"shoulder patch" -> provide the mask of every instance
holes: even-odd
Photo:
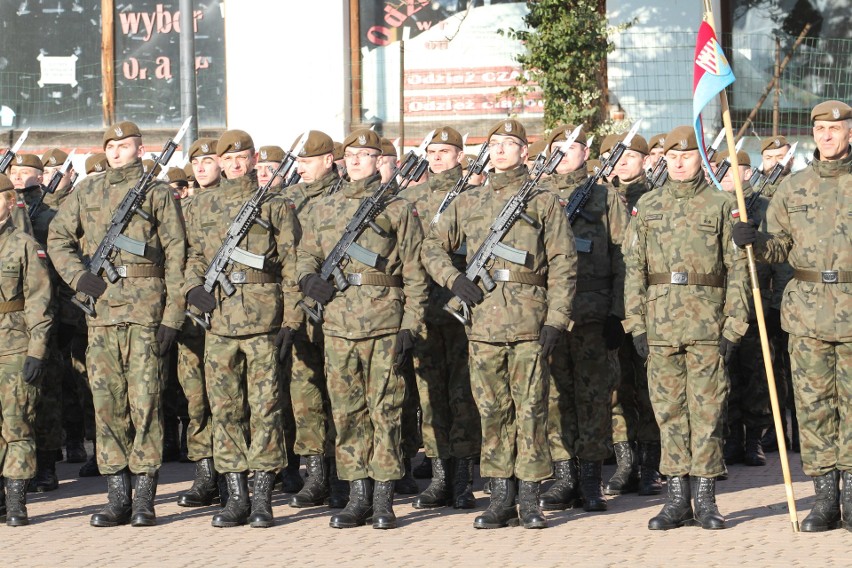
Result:
[[[635,216],[634,217],[638,215],[638,211],[637,207],[633,207],[631,212],[631,216]]]
[[[740,215],[739,210],[737,209],[732,209],[731,214],[731,216],[735,219],[739,219]]]
[[[419,214],[417,209],[415,208],[417,207],[412,206],[412,215],[415,217],[419,217]]]
[[[42,259],[46,259],[48,257],[47,256],[46,252],[42,249],[37,249],[37,253],[38,257]]]

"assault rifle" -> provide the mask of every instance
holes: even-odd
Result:
[[[726,157],[718,167],[715,173],[716,180],[720,182],[720,183],[727,173],[731,166],[730,155]],[[744,137],[735,144],[734,153],[738,153],[744,143]]]
[[[188,117],[174,138],[167,141],[161,153],[155,160],[155,166],[144,172],[138,181],[125,195],[114,214],[104,237],[90,261],[88,271],[96,276],[105,273],[111,284],[121,278],[111,260],[119,249],[137,256],[145,256],[146,243],[122,235],[135,214],[149,222],[153,219],[142,207],[153,178],[156,165],[163,167],[168,163],[189,126],[192,117]],[[95,300],[84,294],[82,301],[75,297],[71,300],[88,315],[94,317],[95,313]]]
[[[488,163],[490,157],[489,155],[487,142],[484,142],[475,161],[469,165],[467,172],[453,187],[444,197],[435,215],[431,221],[430,226],[434,225],[439,221],[440,216],[457,196],[467,188],[472,175],[481,175]]]
[[[55,193],[62,179],[67,172],[71,164],[71,159],[75,152],[76,151],[72,149],[67,158],[59,170],[56,170],[53,174],[48,184],[42,188],[42,191],[38,198],[32,203],[28,211],[28,214],[31,221],[34,221],[38,211],[46,195]]]
[[[351,220],[347,224],[341,237],[321,265],[319,275],[326,281],[333,280],[338,291],[345,291],[350,285],[343,269],[352,259],[374,268],[379,265],[380,258],[378,254],[369,250],[355,242],[368,226],[383,238],[389,235],[374,220],[386,207],[388,194],[393,195],[397,186],[396,176],[402,177],[398,186],[399,190],[404,189],[414,180],[422,176],[428,166],[425,156],[425,149],[431,141],[434,130],[425,137],[418,149],[409,152],[399,166],[395,167],[388,181],[380,185],[373,194],[362,201]],[[323,320],[323,305],[318,303],[312,307],[302,299],[299,304],[313,322],[320,324]]]
[[[715,155],[718,151],[720,145],[725,136],[725,132],[724,127],[718,134],[709,148],[706,153],[707,155],[708,161],[712,160]]]
[[[760,197],[766,186],[776,183],[781,174],[795,154],[798,142],[795,142],[790,149],[781,160],[775,164],[769,174],[762,177],[759,183],[759,187],[755,186],[755,190],[746,202],[746,211],[748,219],[752,219],[756,205]]]
[[[539,227],[539,223],[525,212],[528,200],[532,191],[537,185],[544,174],[551,174],[564,156],[564,152],[557,148],[552,153],[542,168],[538,168],[534,175],[527,179],[505,205],[490,227],[489,233],[469,262],[463,276],[473,282],[480,280],[488,293],[496,288],[496,284],[489,273],[487,266],[495,256],[519,265],[525,265],[528,252],[500,243],[519,217],[534,227]],[[455,295],[443,308],[466,326],[470,324],[470,307]],[[452,304],[457,302],[460,306],[458,310]]]
[[[27,138],[30,128],[26,128],[22,133],[12,147],[7,150],[0,159],[0,173],[5,172],[18,151],[21,147]]]

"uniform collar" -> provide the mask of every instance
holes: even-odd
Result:
[[[513,184],[526,178],[529,172],[526,164],[512,170],[502,173],[492,172],[488,174],[488,185],[495,191],[503,189]]]
[[[431,191],[441,191],[445,192],[451,190],[462,176],[462,169],[460,165],[454,167],[439,173],[429,173],[428,186]]]
[[[703,170],[699,170],[699,172],[691,179],[683,181],[676,181],[669,177],[663,187],[673,196],[677,198],[688,198],[693,197],[703,191],[707,186]]]
[[[819,150],[814,152],[814,159],[810,165],[820,178],[826,178],[837,177],[844,174],[852,172],[852,149],[848,152],[846,157],[840,160],[834,161],[824,161],[819,159]]]
[[[363,179],[355,181],[351,181],[344,183],[341,192],[349,198],[361,198],[372,192],[381,182],[381,174],[377,171],[375,174]]]

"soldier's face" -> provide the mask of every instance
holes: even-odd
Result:
[[[663,149],[659,147],[655,147],[650,150],[649,157],[649,167],[655,167],[659,160],[664,154]]]
[[[258,162],[255,166],[255,171],[257,172],[258,182],[260,186],[262,186],[269,182],[277,168],[280,166],[280,162]],[[273,188],[282,186],[283,178],[279,176],[276,177],[271,186]]]
[[[557,166],[555,172],[558,174],[565,174],[573,172],[583,168],[589,155],[589,150],[584,144],[577,142],[572,143],[570,146],[566,146],[564,143],[554,142],[551,147],[551,151],[561,148],[565,155]]]
[[[669,176],[676,181],[684,181],[692,179],[698,174],[701,169],[701,159],[698,150],[685,151],[671,150],[665,154]]]
[[[74,168],[69,166],[68,171],[63,176],[56,191],[61,191],[69,187],[75,173]],[[48,182],[52,179],[55,172],[61,170],[61,165],[59,166],[46,166],[44,170],[43,179]]]
[[[848,154],[850,141],[850,130],[849,121],[826,121],[818,120],[814,122],[813,131],[814,139],[820,154],[820,159],[826,161],[833,161],[842,159]]]
[[[42,183],[43,177],[43,172],[35,168],[27,166],[20,166],[12,165],[10,174],[9,176],[16,190],[17,189],[22,189]]]
[[[256,156],[253,150],[244,150],[237,152],[229,152],[222,155],[219,159],[220,167],[225,177],[232,180],[244,176],[253,169],[256,163]]]
[[[779,148],[773,148],[763,151],[762,156],[762,166],[761,164],[762,171],[768,174],[777,163],[781,161],[786,154],[790,150],[790,145],[786,145]],[[792,159],[791,162],[786,169],[788,169],[792,162]]]
[[[378,159],[378,169],[381,175],[381,180],[383,184],[390,180],[394,168],[396,164],[396,160],[395,156],[382,155]]]
[[[11,209],[16,200],[14,191],[4,191],[0,193],[0,224],[4,223],[11,215]]]
[[[213,156],[208,155],[193,158],[191,163],[195,178],[200,187],[204,188],[212,186],[219,180],[221,173],[221,169],[219,165],[219,161]]]
[[[461,160],[464,156],[463,151],[455,146],[448,144],[435,143],[427,146],[426,153],[426,157],[429,164],[429,169],[434,173],[439,173],[451,169],[460,164]]]
[[[493,165],[496,172],[500,173],[512,170],[522,165],[526,160],[528,153],[528,146],[519,139],[512,136],[495,134],[490,137],[488,145],[490,160]]]
[[[350,180],[355,181],[367,178],[375,174],[378,170],[378,162],[381,156],[379,151],[371,148],[346,147],[344,151],[344,156],[345,164]]]
[[[730,167],[721,181],[719,180],[723,190],[730,193],[734,193],[735,191],[734,177],[733,176],[734,168]],[[751,177],[751,168],[748,166],[738,166],[741,183],[745,181]]]
[[[639,152],[633,150],[627,149],[623,153],[614,170],[619,179],[626,182],[631,182],[640,177],[642,173],[646,159],[645,155]]]
[[[335,163],[333,159],[333,154],[326,154],[321,156],[303,157],[297,159],[297,172],[301,177],[302,181],[309,183],[319,180],[330,172],[333,164]]]
[[[110,140],[104,149],[110,168],[118,168],[127,165],[144,155],[144,147],[141,143],[141,139],[137,137],[131,137],[121,140]]]

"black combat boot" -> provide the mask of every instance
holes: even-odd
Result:
[[[278,476],[278,480],[281,485],[281,491],[285,493],[298,493],[304,486],[304,481],[300,473],[300,456],[294,452],[288,450],[287,455],[287,466]]]
[[[842,518],[844,527],[849,531],[852,531],[852,472],[844,471],[841,474],[843,484],[841,496]]]
[[[67,463],[84,463],[88,459],[84,445],[84,429],[82,423],[70,423],[66,425],[66,435],[65,450]]]
[[[724,517],[720,513],[715,500],[715,478],[699,477],[690,477],[694,485],[692,489],[694,497],[694,518],[703,529],[713,530],[717,530],[726,528]]]
[[[474,523],[474,528],[481,529],[493,529],[517,525],[519,520],[515,505],[516,491],[516,484],[514,479],[506,478],[490,478],[491,484],[490,504],[483,514],[476,517]]]
[[[395,481],[395,491],[402,495],[416,495],[420,491],[416,481],[412,474],[412,466],[410,458],[404,458],[403,462],[404,466],[404,474],[402,478]]]
[[[822,532],[839,528],[841,523],[840,497],[839,484],[840,475],[837,470],[833,470],[823,475],[813,477],[816,499],[814,506],[810,513],[801,524],[801,532]]]
[[[519,490],[519,514],[521,525],[527,529],[539,529],[546,528],[547,524],[539,504],[540,481],[525,481],[521,480]]]
[[[216,472],[217,480],[217,485],[219,497],[219,503],[221,508],[224,508],[227,504],[229,493],[227,480],[224,474]]]
[[[177,505],[183,507],[199,507],[211,505],[218,494],[218,490],[217,481],[218,477],[215,471],[212,458],[202,458],[196,462],[195,469],[195,477],[192,485],[190,489],[178,497]]]
[[[773,423],[766,431],[761,441],[761,444],[764,452],[774,452],[778,451],[779,438],[776,432],[773,421]],[[787,434],[787,423],[786,408],[781,408],[781,422],[783,435],[781,438],[784,440],[785,446],[788,451],[791,449],[791,445],[789,437]]]
[[[58,479],[55,466],[56,462],[56,452],[53,450],[37,450],[36,454],[37,468],[35,477],[28,482],[28,491],[41,493],[52,491],[58,489]]]
[[[618,495],[636,492],[639,485],[639,468],[637,463],[636,456],[632,443],[628,442],[617,442],[613,446],[617,467],[613,475],[606,485],[605,490],[605,495]]]
[[[738,463],[742,463],[745,455],[744,442],[744,427],[742,422],[738,421],[729,423],[729,434],[725,439],[723,453],[725,464],[729,466]]]
[[[580,490],[583,501],[583,507],[586,512],[606,511],[608,507],[606,498],[603,493],[602,488],[602,461],[590,461],[580,459]]]
[[[163,450],[162,459],[163,463],[179,461],[180,455],[180,446],[178,420],[177,417],[172,416],[164,419],[163,426]]]
[[[276,475],[274,472],[255,471],[253,493],[251,501],[251,511],[248,521],[251,527],[256,528],[268,528],[273,526],[274,522],[271,503],[272,493]]]
[[[661,477],[659,471],[659,465],[661,454],[661,444],[658,440],[657,442],[639,442],[640,456],[640,480],[638,494],[644,496],[662,494],[662,486]]]
[[[393,529],[397,527],[395,515],[392,508],[395,485],[394,481],[376,481],[374,484],[373,503],[372,526],[375,529]]]
[[[158,481],[158,471],[152,475],[144,474],[136,474],[136,479],[135,494],[132,501],[132,511],[131,526],[156,526],[156,518],[154,506]]]
[[[350,486],[348,481],[339,479],[336,464],[336,458],[328,458],[328,465],[330,492],[328,499],[328,507],[331,509],[342,509],[348,504],[349,500]]]
[[[762,440],[764,433],[764,428],[746,427],[745,450],[743,461],[747,466],[766,466],[766,459],[762,445]]]
[[[78,477],[94,477],[101,476],[98,466],[97,462],[96,451],[96,447],[93,447],[93,453],[83,465],[80,469],[78,473]]]
[[[349,481],[350,491],[349,500],[344,509],[330,518],[330,527],[335,528],[352,528],[365,525],[368,520],[373,516],[373,484],[371,479],[367,478]]]
[[[0,523],[5,523],[6,519],[6,515],[7,511],[6,506],[5,478],[0,475]]]
[[[484,479],[483,488],[483,493],[487,495],[491,495],[491,480],[490,478],[486,478]]]
[[[24,526],[29,524],[26,503],[26,497],[28,480],[10,479],[6,479],[6,522],[7,526]]]
[[[474,509],[476,506],[476,500],[473,493],[473,477],[474,457],[455,458],[455,474],[453,484],[453,507],[456,509]]]
[[[250,513],[250,506],[248,490],[247,472],[231,472],[220,475],[226,479],[228,492],[227,503],[216,515],[214,515],[211,522],[212,526],[219,528],[227,528],[245,525]]]
[[[432,464],[432,460],[429,456],[424,456],[423,460],[412,471],[413,477],[417,479],[430,479],[433,477]]]
[[[302,490],[292,497],[289,502],[290,506],[296,508],[312,507],[322,505],[329,496],[329,478],[327,472],[325,458],[321,455],[308,455],[306,459],[307,480]]]
[[[668,491],[667,501],[660,513],[651,519],[647,525],[650,530],[668,530],[692,524],[694,517],[691,501],[689,476],[669,476],[667,481]]]
[[[432,461],[432,468],[433,476],[430,485],[413,501],[412,506],[417,509],[423,509],[436,508],[450,505],[453,501],[453,495],[450,487],[449,472],[452,462],[448,459],[437,458]]]
[[[578,466],[575,458],[554,462],[554,476],[556,480],[547,491],[540,495],[539,504],[543,510],[549,511],[569,509],[580,504],[582,500],[580,496],[578,478]]]
[[[90,521],[91,525],[97,527],[111,527],[128,524],[130,522],[132,510],[131,505],[132,493],[131,480],[129,470],[125,469],[118,473],[107,475],[108,503],[100,512],[92,515]]]

